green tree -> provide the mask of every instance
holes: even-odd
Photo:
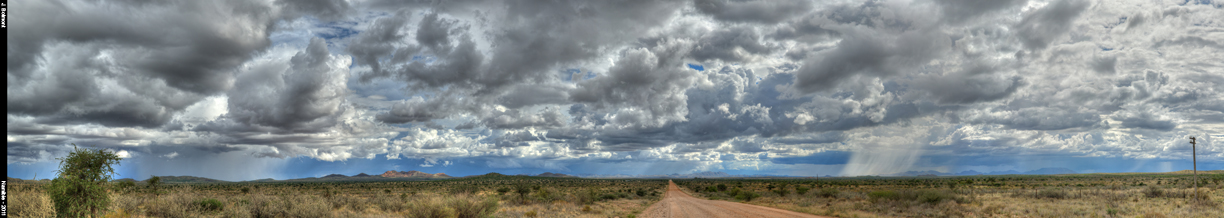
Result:
[[[135,183],[131,180],[124,180],[117,183],[116,191],[130,191],[131,188],[135,187]]]
[[[150,179],[146,180],[148,187],[154,190],[154,193],[156,193],[156,190],[159,184],[161,184],[160,179],[161,181],[160,177],[156,176],[152,176]]]
[[[109,206],[110,202],[107,190],[107,183],[115,173],[112,165],[118,165],[121,159],[115,153],[100,149],[80,149],[74,143],[74,149],[67,157],[57,159],[61,160],[59,173],[59,177],[55,178],[46,190],[51,198],[56,211],[57,217],[83,217],[88,216],[97,217]]]

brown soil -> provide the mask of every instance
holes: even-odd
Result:
[[[818,218],[823,217],[814,215],[761,206],[732,202],[700,199],[690,196],[679,189],[674,182],[669,181],[669,187],[667,192],[662,200],[652,205],[643,212],[643,217],[673,218],[684,217],[707,218],[738,217],[813,217]]]

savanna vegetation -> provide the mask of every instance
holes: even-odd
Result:
[[[175,183],[164,182],[161,176],[141,181],[111,180],[112,166],[118,164],[118,157],[101,150],[79,149],[63,159],[58,177],[53,180],[31,181],[10,180],[8,191],[8,215],[17,217],[400,217],[634,217],[661,198],[668,184],[666,179],[596,179],[508,176],[494,173],[466,178],[431,180],[365,180],[343,181],[193,182],[177,177],[167,177]],[[833,217],[1224,217],[1224,192],[1224,171],[1200,172],[1196,199],[1194,178],[1186,171],[1165,173],[969,176],[947,177],[896,177],[675,179],[682,190],[696,197],[747,203]]]
[[[553,178],[520,176],[507,176],[494,173],[475,177],[441,180],[401,181],[297,182],[239,182],[160,184],[154,178],[145,182],[120,181],[107,183],[110,204],[105,210],[100,210],[102,217],[625,217],[634,216],[661,198],[666,187],[666,180]],[[48,182],[28,181],[14,183],[10,186],[11,200],[10,215],[17,217],[55,217],[55,211],[47,191],[51,186]]]
[[[865,177],[806,179],[688,179],[675,181],[683,190],[697,197],[746,203],[834,217],[1224,217],[1224,191],[1224,171],[1199,172],[1199,201],[1194,201],[1193,178],[1187,171],[1169,173],[1042,175],[963,176],[953,177]]]

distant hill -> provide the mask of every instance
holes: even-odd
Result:
[[[352,177],[356,178],[371,177],[373,176],[365,173],[361,173],[353,176]]]
[[[328,175],[321,178],[347,178],[349,177],[341,174],[332,174]]]
[[[400,171],[387,171],[379,176],[386,178],[454,178],[450,176],[443,173],[439,173],[433,174],[413,170],[408,172]]]
[[[1029,171],[1028,171],[1023,174],[1038,174],[1042,175],[1057,174],[1076,174],[1079,172],[1065,168],[1041,168],[1041,169]]]
[[[208,178],[191,176],[159,176],[161,184],[162,183],[200,183],[223,182],[228,182],[228,181],[212,179]],[[147,182],[147,178],[146,180],[140,182]]]
[[[536,175],[536,176],[543,177],[551,177],[570,178],[576,178],[576,176],[566,175],[567,174],[554,173],[547,172]]]

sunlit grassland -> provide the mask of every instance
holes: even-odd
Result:
[[[111,192],[112,202],[105,217],[629,217],[634,216],[661,198],[666,187],[666,180],[547,178],[535,177],[492,175],[472,178],[423,181],[280,182],[264,183],[243,182],[231,183],[196,183],[164,185],[153,188],[143,184],[132,188],[117,188]],[[45,184],[37,182],[17,182],[10,185],[11,201],[10,214],[14,217],[50,217],[55,213],[43,189]]]
[[[695,197],[753,204],[833,217],[1224,217],[1224,171],[1200,172],[1200,203],[1193,203],[1192,176],[1184,173],[1160,173],[927,177],[771,178],[743,179],[673,179],[682,189]],[[664,179],[583,179],[490,175],[470,178],[418,181],[262,182],[210,183],[175,184],[152,187],[143,184],[129,188],[117,188],[112,191],[110,208],[106,217],[634,217],[661,198],[668,182]],[[42,190],[44,183],[26,182],[9,183],[9,214],[15,217],[49,217],[54,214],[49,199]]]
[[[1200,172],[1200,201],[1193,203],[1192,176],[1184,173],[1139,174],[1015,175],[943,177],[863,177],[823,179],[689,179],[676,181],[685,191],[697,197],[746,203],[834,217],[1224,217],[1224,193],[1218,190],[1224,187],[1224,171]],[[758,193],[759,197],[745,200],[743,192]]]

